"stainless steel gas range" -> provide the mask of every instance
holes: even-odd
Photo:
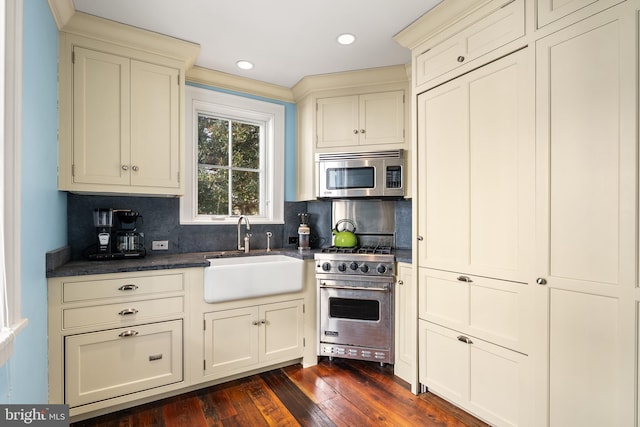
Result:
[[[381,364],[394,363],[394,304],[395,258],[393,251],[394,235],[393,206],[382,202],[369,202],[343,201],[338,203],[334,202],[333,219],[346,217],[355,222],[360,245],[352,248],[328,247],[315,254],[315,260],[319,310],[318,354],[323,356],[375,361]]]
[[[394,360],[394,300],[393,296],[394,274],[394,256],[390,254],[378,254],[323,252],[315,255],[319,306],[319,355],[374,361],[392,364]]]

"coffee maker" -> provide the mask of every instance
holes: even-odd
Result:
[[[144,246],[144,234],[137,231],[137,222],[143,218],[138,212],[126,209],[99,208],[94,210],[93,215],[97,236],[97,244],[88,250],[88,258],[94,260],[101,260],[144,257],[146,253]]]

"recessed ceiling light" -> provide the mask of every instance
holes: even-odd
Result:
[[[240,60],[236,62],[237,67],[244,70],[249,70],[253,68],[255,66],[250,61],[244,60]]]
[[[338,36],[337,39],[338,43],[342,44],[343,45],[349,45],[355,42],[355,36],[352,34],[346,33]]]

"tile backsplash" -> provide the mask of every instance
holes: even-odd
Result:
[[[82,259],[86,249],[93,245],[96,239],[92,213],[95,208],[131,209],[142,214],[142,220],[138,222],[138,231],[144,233],[146,250],[150,253],[151,242],[155,240],[169,240],[169,249],[158,253],[177,253],[200,252],[235,249],[237,242],[237,230],[235,225],[181,225],[179,221],[179,199],[131,196],[90,196],[69,193],[67,198],[68,208],[68,241],[71,251],[71,259]],[[298,213],[308,212],[311,231],[311,248],[317,248],[331,245],[331,201],[310,201],[308,202],[285,202],[285,224],[251,224],[251,249],[266,249],[266,232],[272,231],[271,248],[295,248],[297,244],[289,244],[289,237],[297,237],[297,229],[299,224]],[[411,249],[411,200],[389,201],[395,204],[396,228],[396,247],[406,249]]]

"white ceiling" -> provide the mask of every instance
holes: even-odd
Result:
[[[442,0],[323,0],[316,2],[303,0],[73,0],[75,10],[200,44],[201,51],[195,65],[214,70],[241,76],[290,88],[306,76],[410,63],[410,52],[391,38]],[[335,42],[338,35],[347,32],[356,35],[356,42],[348,47]],[[239,70],[234,63],[242,59],[252,61],[256,66],[250,71]]]

